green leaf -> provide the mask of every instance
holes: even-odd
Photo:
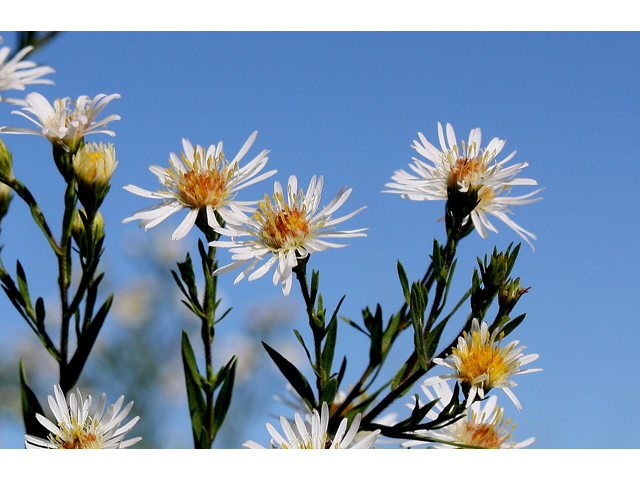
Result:
[[[397,269],[399,278],[402,288],[406,303],[410,305],[410,292],[408,279],[405,270],[399,260],[397,263]]]
[[[205,413],[206,407],[201,388],[202,388],[201,379],[195,359],[195,356],[187,334],[183,329],[182,334],[181,348],[185,379],[186,389],[195,448],[202,448],[207,442],[207,434],[204,430]],[[204,448],[208,448],[207,444]]]
[[[232,393],[234,385],[237,361],[237,357],[233,356],[229,363],[224,368],[226,374],[220,391],[216,399],[213,415],[212,430],[212,441],[223,424],[223,423],[229,408],[232,397]]]
[[[343,378],[346,368],[347,362],[346,355],[343,359],[342,363],[336,378],[338,384],[338,388]]]
[[[189,293],[188,298],[197,306],[199,310],[203,310],[201,305],[199,303],[195,277],[193,270],[193,266],[189,252],[187,254],[184,262],[177,263],[179,269],[180,275],[183,281],[186,286]]]
[[[359,331],[367,336],[370,336],[368,332],[367,332],[361,327],[350,319],[346,317],[340,317],[340,318],[352,327]]]
[[[319,286],[319,272],[314,270],[312,270],[311,286],[310,291],[310,302],[312,305],[315,304],[315,301],[317,294]]]
[[[321,356],[322,367],[325,374],[325,380],[329,377],[331,370],[335,351],[335,347],[337,335],[337,314],[346,296],[345,294],[339,301],[332,315],[329,323],[324,333],[325,341]]]
[[[172,275],[175,281],[175,282],[183,294],[186,298],[190,299],[190,297],[178,275],[174,270],[171,270]]]
[[[446,277],[446,273],[445,264],[444,260],[442,256],[442,250],[437,241],[434,238],[434,244],[432,258],[432,262],[434,274],[434,277],[437,283],[441,283],[445,281]]]
[[[508,323],[502,328],[501,332],[505,337],[509,335],[516,327],[520,325],[525,318],[526,314],[522,314],[512,320]]]
[[[513,252],[510,252],[511,246],[514,244],[510,244],[505,254],[508,258],[507,263],[505,278],[509,276],[517,258],[521,245],[520,243],[514,248]]]
[[[112,304],[114,295],[110,295],[100,309],[94,318],[83,332],[81,336],[78,340],[78,346],[73,356],[69,362],[65,377],[60,379],[60,386],[63,391],[68,391],[74,386],[78,379],[100,331]]]
[[[24,301],[26,306],[30,306],[31,302],[30,301],[30,297],[27,284],[26,276],[23,268],[19,261],[17,261],[17,269],[18,285],[19,291]]]
[[[301,345],[302,345],[304,349],[310,364],[314,364],[312,359],[309,351],[305,344],[304,340],[298,330],[294,329],[293,331]]]
[[[440,322],[433,328],[431,330],[427,336],[425,343],[425,353],[426,359],[431,360],[435,354],[438,345],[441,337],[441,335],[448,320],[448,318],[446,318]]]
[[[321,358],[322,366],[325,378],[324,379],[326,382],[330,375],[334,356],[337,333],[337,317],[334,315],[328,325],[326,337],[323,349],[322,348]]]
[[[381,349],[383,353],[385,357],[389,350],[392,343],[398,332],[399,325],[403,314],[400,312],[391,317],[382,337],[381,342]]]
[[[398,387],[399,383],[405,372],[408,365],[407,366],[407,363],[403,364],[394,377],[391,382],[391,389],[394,390]]]
[[[338,387],[338,382],[336,378],[331,378],[326,382],[322,396],[320,399],[320,406],[324,402],[326,402],[328,406],[332,405],[336,395]]]
[[[371,333],[370,337],[371,341],[369,354],[370,358],[370,365],[373,367],[379,365],[382,359],[382,336],[383,338],[382,329],[383,328],[382,311],[379,303],[377,306],[375,315],[371,317],[369,324],[367,327]]]
[[[411,289],[410,306],[410,310],[414,332],[414,345],[418,358],[420,366],[425,370],[427,370],[423,337],[424,319],[423,321],[425,306],[426,308],[426,300],[423,296],[422,285],[414,282]]]
[[[267,352],[278,368],[294,389],[311,409],[316,408],[315,396],[308,382],[302,373],[290,362],[278,352],[262,341],[262,343]]]
[[[43,298],[39,297],[36,301],[35,306],[35,311],[36,317],[35,321],[37,329],[40,333],[44,333],[44,322],[46,313]]]
[[[44,416],[44,412],[35,395],[28,385],[22,358],[19,362],[19,372],[21,395],[21,400],[24,424],[25,424],[26,433],[40,438],[47,438],[49,431],[36,419],[36,413]]]

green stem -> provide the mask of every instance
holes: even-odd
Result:
[[[60,384],[62,389],[65,394],[74,386],[67,381],[69,330],[70,319],[74,315],[75,311],[69,308],[68,291],[71,281],[71,270],[72,266],[71,253],[71,227],[77,200],[75,193],[75,181],[71,180],[67,185],[67,189],[65,193],[65,210],[63,218],[62,231],[59,247],[61,253],[57,256],[59,273],[58,282],[60,292],[61,310],[60,355],[61,359],[59,363],[60,371]]]
[[[314,369],[316,376],[316,383],[319,400],[323,397],[325,386],[325,377],[322,359],[322,341],[325,334],[324,325],[320,326],[316,324],[316,313],[314,312],[315,302],[315,292],[310,292],[306,276],[306,267],[309,257],[300,260],[298,264],[293,270],[300,285],[302,294],[304,299],[310,327],[312,331],[314,342],[314,348],[315,362]]]

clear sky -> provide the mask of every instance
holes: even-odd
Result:
[[[254,129],[260,131],[248,159],[269,148],[269,168],[279,170],[274,178],[283,183],[294,173],[305,187],[312,175],[325,175],[323,203],[328,202],[344,184],[354,188],[343,213],[367,205],[365,210],[343,225],[347,228],[369,228],[367,237],[351,239],[349,247],[315,254],[308,265],[321,272],[321,291],[330,307],[347,294],[341,313],[357,320],[363,307],[380,303],[387,317],[401,305],[402,295],[395,271],[399,259],[412,280],[423,275],[434,236],[443,241],[443,202],[412,202],[381,191],[396,169],[406,169],[415,151],[409,147],[419,131],[437,145],[437,122],[452,124],[460,141],[475,127],[482,128],[484,146],[493,136],[508,140],[500,158],[517,149],[513,162],[530,162],[522,176],[537,179],[544,201],[514,208],[514,221],[537,236],[534,252],[524,243],[514,273],[530,289],[514,312],[528,315],[513,336],[540,358],[532,365],[545,371],[519,377],[515,392],[525,408],[519,413],[502,393],[500,403],[517,423],[516,440],[537,436],[536,448],[639,448],[636,408],[640,365],[640,302],[637,294],[640,259],[637,246],[640,171],[634,139],[639,128],[640,34],[633,32],[215,32],[70,32],[62,34],[33,58],[54,68],[54,85],[36,89],[51,101],[57,97],[119,93],[123,97],[108,104],[104,114],[117,113],[122,119],[109,125],[117,137],[94,135],[92,141],[114,141],[119,162],[103,212],[107,226],[109,259],[113,282],[125,283],[131,271],[121,255],[123,239],[139,228],[134,224],[121,225],[121,220],[153,202],[122,190],[128,183],[155,190],[157,178],[147,170],[150,164],[167,165],[169,152],[180,152],[182,137],[206,147],[223,139],[227,155],[234,155]],[[39,137],[3,135],[2,139],[14,154],[14,170],[44,206],[58,201],[62,189],[51,161],[49,142]],[[43,290],[53,282],[52,266],[27,257],[34,246],[28,238],[38,233],[22,223],[17,201],[2,227],[3,257],[10,266],[18,257],[30,272],[43,268]],[[500,221],[487,241],[473,233],[461,244],[456,287],[458,293],[467,289],[476,259],[521,239]],[[221,278],[221,292],[240,317],[251,302],[274,301],[283,295],[267,277],[233,286],[234,273]],[[368,344],[341,324],[345,337],[337,349],[350,360],[347,381],[357,379]],[[26,120],[9,112],[14,108],[0,103],[0,125],[30,126]],[[247,199],[257,199],[273,189],[270,179],[246,191]],[[1,317],[15,317],[8,299],[0,298]],[[261,423],[253,439],[266,445],[268,438]],[[195,254],[195,229],[182,243]],[[185,214],[179,213],[166,222],[175,227]],[[269,398],[273,413],[288,413]],[[530,187],[515,187],[513,194],[529,193]],[[302,314],[294,327],[306,332]],[[0,32],[11,47],[13,32]],[[225,264],[229,253],[221,251],[219,258]],[[397,362],[407,357],[405,352],[397,351]],[[295,287],[291,296],[300,303]]]

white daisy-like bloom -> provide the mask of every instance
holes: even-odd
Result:
[[[324,239],[366,236],[363,229],[339,231],[334,228],[337,224],[341,223],[359,213],[365,206],[345,216],[333,219],[332,215],[348,198],[352,190],[344,186],[332,201],[318,212],[324,177],[313,177],[305,194],[298,186],[297,178],[293,175],[289,177],[286,194],[278,181],[274,182],[274,193],[272,199],[266,195],[263,201],[258,202],[258,208],[250,218],[238,209],[232,207],[232,215],[225,218],[226,224],[224,229],[216,229],[219,233],[229,236],[232,240],[211,242],[210,246],[229,248],[232,255],[233,262],[216,270],[215,275],[245,266],[233,283],[237,284],[266,256],[270,257],[265,263],[248,276],[249,281],[260,278],[276,264],[273,280],[274,285],[281,284],[284,296],[289,294],[292,284],[292,269],[298,265],[298,260],[305,258],[310,254],[331,248],[340,248],[346,245],[329,242]]]
[[[495,160],[507,141],[493,138],[485,149],[481,149],[481,129],[477,128],[471,130],[467,145],[463,140],[459,148],[453,128],[450,124],[446,124],[446,144],[442,125],[438,122],[438,131],[441,151],[429,143],[422,133],[418,133],[421,142],[414,140],[412,147],[422,156],[430,161],[432,165],[412,156],[414,163],[409,166],[416,175],[411,174],[403,170],[396,171],[392,177],[395,183],[386,184],[390,189],[383,192],[400,194],[402,198],[413,200],[447,200],[449,188],[463,193],[471,191],[477,192],[478,203],[469,216],[480,236],[485,239],[489,238],[487,231],[498,232],[486,216],[491,214],[505,223],[533,247],[529,239],[536,239],[535,235],[525,230],[510,219],[508,215],[511,206],[531,203],[542,199],[532,197],[541,191],[541,188],[523,196],[508,196],[512,186],[529,185],[538,185],[534,179],[516,178],[517,174],[529,164],[524,162],[509,166],[504,165],[515,156],[516,150],[499,162]],[[464,225],[469,221],[468,217],[462,221]]]
[[[103,133],[115,137],[114,131],[107,130],[106,125],[111,121],[119,120],[121,116],[112,114],[100,120],[95,120],[105,106],[114,99],[120,98],[119,94],[106,95],[100,94],[91,99],[87,96],[81,96],[76,100],[72,102],[69,97],[57,99],[52,106],[47,99],[36,91],[25,96],[26,105],[21,110],[10,112],[23,116],[35,124],[39,129],[31,129],[20,127],[0,127],[0,133],[21,134],[31,134],[41,136],[50,140],[53,144],[61,147],[68,151],[75,151],[85,135],[93,133]],[[27,114],[34,115],[34,119]]]
[[[0,48],[0,91],[15,90],[25,91],[25,85],[38,84],[53,84],[52,80],[40,78],[56,71],[48,66],[39,66],[34,62],[21,60],[35,47],[31,46],[23,47],[12,59],[5,63],[11,49],[7,46]],[[18,105],[26,105],[25,101],[3,97],[0,94],[0,101]]]
[[[452,353],[446,359],[434,358],[434,363],[453,369],[455,373],[441,375],[425,380],[424,385],[430,385],[443,380],[457,379],[464,388],[468,389],[466,407],[470,406],[476,398],[483,399],[492,388],[502,389],[513,402],[518,409],[522,409],[521,404],[510,388],[518,385],[510,378],[515,375],[542,371],[542,369],[521,369],[521,367],[532,362],[538,358],[538,354],[523,355],[524,346],[516,347],[520,341],[514,340],[504,347],[500,346],[502,336],[499,329],[495,329],[490,335],[487,323],[483,321],[481,326],[477,319],[473,319],[471,329],[458,338],[458,345],[452,349]]]
[[[55,396],[48,396],[49,406],[56,420],[55,424],[41,414],[36,414],[38,421],[51,433],[44,439],[29,435],[25,435],[25,446],[29,449],[119,449],[126,448],[140,441],[141,437],[125,440],[125,436],[135,425],[140,417],[135,417],[123,426],[120,425],[129,413],[134,402],[130,402],[121,410],[124,400],[124,396],[120,397],[115,404],[110,405],[105,412],[106,394],[102,394],[94,413],[89,413],[92,402],[92,396],[87,396],[84,400],[79,390],[70,394],[68,405],[60,387],[55,384],[54,389]]]
[[[325,401],[323,402],[320,415],[316,409],[306,416],[306,423],[300,413],[295,412],[293,425],[283,415],[279,418],[284,433],[284,437],[269,423],[265,424],[272,438],[270,448],[291,449],[365,449],[372,448],[380,433],[380,429],[371,432],[358,442],[351,446],[358,432],[361,418],[360,413],[355,416],[348,431],[347,426],[348,421],[346,418],[342,420],[333,439],[328,438],[327,429],[329,418],[329,409]],[[250,440],[243,444],[243,447],[251,449],[265,449],[262,445]]]
[[[200,210],[205,209],[208,223],[212,228],[220,227],[215,215],[216,211],[225,221],[233,217],[230,208],[235,208],[241,211],[253,211],[256,201],[244,202],[235,200],[236,193],[247,186],[252,185],[275,174],[276,169],[256,176],[264,167],[268,160],[268,150],[264,150],[250,162],[240,169],[239,163],[255,141],[258,131],[252,133],[234,159],[230,163],[225,157],[223,150],[223,142],[210,146],[206,152],[202,146],[194,146],[186,139],[182,140],[184,152],[179,157],[172,152],[169,159],[170,167],[165,169],[154,164],[148,168],[157,176],[162,188],[154,192],[131,185],[123,187],[130,192],[145,197],[161,200],[161,203],[137,212],[132,216],[125,219],[123,223],[138,220],[145,231],[157,225],[171,215],[183,209],[189,209],[187,215],[171,236],[174,241],[185,237],[194,225]]]
[[[458,448],[454,444],[467,447],[514,449],[527,447],[535,441],[535,436],[518,443],[511,440],[512,434],[517,425],[504,417],[504,409],[497,406],[497,395],[492,395],[482,407],[481,402],[475,402],[468,411],[468,415],[451,424],[436,430],[419,430],[414,433],[430,437],[433,441],[410,440],[402,443],[402,447],[431,446],[438,448]],[[422,389],[429,401],[439,400],[426,416],[429,420],[435,420],[445,407],[451,400],[453,392],[447,382],[439,382],[431,385],[435,393],[423,384]],[[409,403],[407,407],[414,408]],[[419,401],[421,408],[423,403]],[[449,443],[437,443],[440,441]]]

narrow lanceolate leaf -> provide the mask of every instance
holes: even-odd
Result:
[[[344,374],[346,370],[347,360],[345,355],[341,364],[338,374],[336,377],[338,388],[343,378]]]
[[[379,303],[377,306],[375,315],[369,317],[369,321],[366,326],[370,332],[370,339],[371,341],[369,354],[370,356],[370,366],[376,366],[380,364],[382,360],[382,341],[383,333],[382,335],[383,326],[382,311]]]
[[[28,309],[31,303],[30,301],[30,297],[27,284],[26,276],[23,268],[19,261],[17,261],[17,271],[18,285],[19,291]]]
[[[234,356],[224,368],[226,373],[224,381],[216,399],[213,415],[212,429],[213,431],[213,439],[221,427],[228,411],[231,401],[235,378],[235,374],[237,362],[237,358]]]
[[[46,313],[43,298],[39,297],[36,301],[35,305],[36,323],[38,329],[42,334],[44,331],[44,322]]]
[[[19,366],[19,373],[21,393],[21,399],[23,416],[26,432],[27,434],[43,438],[47,438],[49,431],[36,419],[36,413],[44,416],[44,412],[38,401],[36,396],[27,384],[26,375],[23,362],[20,359]]]
[[[316,408],[317,406],[313,392],[308,382],[302,373],[290,362],[278,352],[264,342],[261,342],[269,355],[281,372],[300,396],[311,409]]]
[[[294,329],[294,333],[305,351],[305,352],[310,363],[311,364],[313,364],[313,359],[312,361],[311,355],[305,343],[303,338],[299,332],[298,330]]]
[[[189,293],[189,299],[201,310],[203,310],[198,300],[198,294],[196,284],[195,276],[193,270],[193,266],[190,255],[187,253],[185,261],[177,264],[179,269],[180,275],[186,286]]]
[[[336,395],[338,387],[338,382],[336,378],[331,378],[326,382],[322,396],[320,399],[320,405],[325,401],[328,405],[332,405]]]
[[[422,284],[414,283],[411,290],[410,305],[410,310],[414,332],[414,345],[420,365],[425,370],[427,370],[425,355],[425,349],[423,340],[424,316],[424,312],[426,305],[426,300],[423,295]]]
[[[331,373],[333,359],[334,357],[337,332],[337,318],[335,315],[329,323],[324,345],[321,356],[322,367],[325,375],[324,381],[328,380]]]
[[[194,444],[196,448],[203,448],[207,435],[203,428],[206,407],[201,388],[201,379],[195,359],[195,356],[188,337],[187,333],[183,330],[181,348],[189,410],[191,419]]]
[[[502,327],[501,333],[504,334],[505,337],[511,333],[518,325],[520,325],[525,318],[526,314],[522,314],[512,320]]]
[[[78,346],[70,361],[66,372],[66,376],[60,380],[60,387],[65,391],[69,391],[75,384],[80,376],[83,368],[96,340],[100,330],[102,327],[113,301],[113,295],[110,295],[97,313],[93,320],[83,332],[78,342]]]
[[[446,318],[433,327],[430,331],[425,341],[425,357],[427,360],[431,360],[435,354],[443,331],[446,325],[448,318]]]
[[[408,279],[405,270],[399,260],[397,263],[397,267],[399,279],[401,284],[405,300],[407,304],[410,304],[410,292]]]

